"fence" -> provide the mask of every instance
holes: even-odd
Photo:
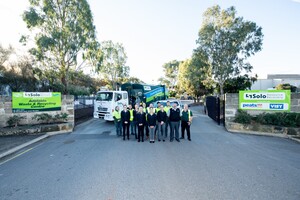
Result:
[[[94,97],[86,96],[75,96],[74,99],[75,117],[75,124],[81,123],[80,122],[85,120],[85,119],[93,117],[94,105]]]
[[[85,108],[89,107],[93,107],[94,105],[94,101],[95,97],[89,96],[74,96],[74,108],[77,109]]]
[[[224,121],[225,119],[225,100],[220,100],[220,98],[215,96],[209,96],[207,97],[206,98],[206,108],[208,116],[212,119],[218,123],[219,126],[222,122],[222,124],[225,125]]]

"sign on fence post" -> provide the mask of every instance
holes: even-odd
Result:
[[[256,110],[275,111],[290,111],[290,107],[291,95],[290,90],[250,90],[246,91],[239,91],[239,108],[245,110]]]
[[[61,110],[61,93],[59,92],[13,92],[12,95],[12,110],[14,113],[23,112],[28,112],[47,111],[56,111]]]

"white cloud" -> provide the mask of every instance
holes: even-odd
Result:
[[[298,3],[300,3],[300,0],[291,0]]]

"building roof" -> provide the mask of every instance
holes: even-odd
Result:
[[[300,74],[268,74],[267,77],[267,79],[285,79],[296,80],[300,80]]]

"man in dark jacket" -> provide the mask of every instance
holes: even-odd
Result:
[[[138,127],[138,141],[139,143],[141,138],[143,143],[144,141],[144,128],[146,121],[146,113],[143,112],[143,107],[141,106],[140,105],[139,110],[136,115],[136,123]]]
[[[167,115],[164,109],[163,104],[162,106],[161,104],[160,109],[157,113],[157,122],[158,132],[157,130],[158,141],[160,141],[162,137],[163,142],[165,142],[165,140],[167,137],[167,131],[166,133],[165,128],[167,117]]]
[[[124,104],[123,109],[121,113],[121,117],[123,128],[123,140],[125,140],[125,130],[126,132],[128,141],[129,139],[129,133],[130,117],[130,113],[127,109],[127,106],[125,105]]]
[[[192,111],[188,109],[188,105],[186,104],[185,103],[184,108],[182,111],[181,120],[181,131],[182,135],[180,139],[184,139],[184,133],[186,129],[187,131],[187,136],[189,141],[191,141],[190,131],[190,127],[192,122],[193,115]]]
[[[177,142],[180,142],[179,137],[179,128],[181,117],[180,109],[178,108],[177,107],[177,103],[174,102],[171,109],[169,111],[169,118],[171,126],[170,142],[172,142],[174,139],[174,131],[175,133],[175,138]]]

